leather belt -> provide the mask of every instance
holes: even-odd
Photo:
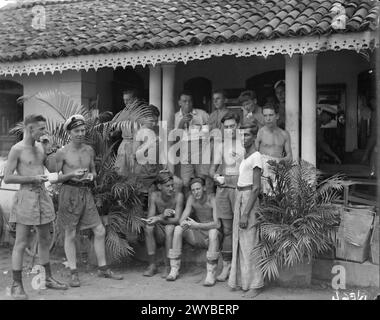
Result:
[[[240,191],[252,190],[253,186],[254,185],[251,185],[247,186],[241,186],[243,187],[237,186],[237,190]]]

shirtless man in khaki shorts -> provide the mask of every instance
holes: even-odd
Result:
[[[19,300],[28,298],[23,288],[22,277],[23,255],[28,242],[31,226],[37,226],[38,242],[38,249],[40,264],[44,267],[46,275],[46,288],[66,290],[68,285],[59,282],[52,277],[50,268],[49,257],[50,233],[50,223],[55,219],[55,215],[53,203],[46,189],[44,184],[48,179],[44,172],[45,164],[50,170],[50,165],[48,159],[48,145],[39,143],[41,137],[47,134],[46,125],[46,119],[40,115],[30,115],[25,118],[24,123],[25,128],[23,140],[14,145],[11,149],[8,158],[4,175],[4,183],[20,184],[20,188],[15,195],[14,202],[10,216],[9,222],[16,223],[16,238],[12,254],[13,283],[11,287],[11,296],[15,299]]]
[[[96,177],[96,173],[94,160],[95,154],[91,146],[85,144],[84,141],[86,131],[84,118],[80,115],[74,115],[67,120],[64,127],[70,134],[71,142],[58,150],[56,156],[57,172],[62,172],[58,178],[58,182],[63,182],[59,195],[58,223],[65,231],[65,240],[64,247],[70,270],[71,270],[71,279],[69,283],[70,287],[79,287],[80,283],[76,266],[76,254],[75,239],[77,230],[92,229],[94,236],[94,247],[98,263],[98,274],[100,277],[111,278],[117,280],[123,280],[121,276],[114,274],[106,264],[105,249],[105,230],[97,210],[91,191],[91,187],[92,183]]]
[[[268,182],[268,178],[274,179],[274,175],[268,163],[271,160],[278,162],[282,160],[292,160],[291,140],[288,131],[282,129],[278,127],[279,115],[278,111],[275,107],[268,105],[263,107],[264,124],[265,123],[264,127],[259,129],[255,143],[256,145],[256,149],[261,153],[263,165],[262,182],[261,181],[263,193],[271,193],[271,188]]]

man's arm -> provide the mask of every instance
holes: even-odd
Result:
[[[261,169],[257,167],[256,166],[253,170],[253,186],[252,191],[248,200],[248,202],[242,215],[240,221],[240,227],[242,228],[246,228],[248,224],[249,213],[250,214],[252,213],[251,212],[260,192],[261,176]]]
[[[194,199],[195,198],[191,195],[190,195],[187,200],[185,209],[184,210],[179,222],[180,224],[187,219],[190,215],[192,211],[192,206]]]
[[[291,141],[290,134],[285,130],[284,129],[285,135],[285,142],[284,149],[286,154],[283,160],[289,160],[289,161],[293,160],[292,153],[291,145]]]
[[[221,165],[222,164],[223,152],[223,143],[221,142],[216,142],[214,139],[214,151],[215,149],[213,161],[210,166],[209,174],[212,179],[215,175],[220,164]]]
[[[261,151],[259,150],[260,146],[262,133],[262,129],[261,127],[258,131],[257,136],[255,142],[255,144],[256,150]]]
[[[148,201],[148,219],[154,217],[156,214],[156,203],[155,205],[156,197],[156,192],[152,192],[149,194]]]
[[[372,150],[376,145],[376,110],[375,112],[371,118],[370,125],[370,136],[367,142],[367,144],[361,162],[364,163],[368,160],[369,156],[370,155]]]
[[[20,154],[21,154],[21,150],[16,147],[12,147],[9,153],[7,161],[4,172],[4,183],[9,184],[17,184],[38,183],[47,182],[47,177],[43,175],[29,176],[22,176],[14,174],[15,171],[17,167]]]
[[[90,172],[93,176],[93,179],[91,180],[95,180],[97,176],[95,162],[95,152],[93,148],[89,146],[90,158],[91,156],[90,165]]]

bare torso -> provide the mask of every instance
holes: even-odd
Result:
[[[265,126],[260,129],[258,136],[259,141],[259,152],[262,154],[278,158],[282,158],[285,150],[286,137],[286,132],[280,128],[277,127],[272,130]]]
[[[159,215],[164,213],[165,209],[171,209],[175,210],[176,208],[177,198],[176,196],[172,197],[167,200],[163,198],[160,191],[156,191],[155,193],[156,193],[154,198],[155,200],[156,211],[156,215]]]
[[[79,149],[75,148],[70,144],[67,144],[62,150],[63,155],[62,156],[63,160],[62,169],[62,173],[67,174],[73,172],[77,169],[87,169],[91,173],[91,164],[94,160],[94,156],[93,149],[89,145],[83,144]],[[77,180],[75,177],[73,180]]]
[[[41,144],[36,142],[34,146],[24,144],[24,141],[21,141],[12,147],[17,151],[18,154],[16,170],[19,176],[29,176],[44,175],[44,164],[46,156],[43,149]]]
[[[201,223],[205,223],[212,222],[213,220],[213,205],[212,201],[213,197],[212,195],[208,195],[206,201],[203,203],[194,199],[193,203],[192,204],[193,214],[195,218],[195,220]]]

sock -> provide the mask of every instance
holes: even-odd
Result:
[[[155,254],[149,254],[148,257],[149,264],[155,264]]]
[[[77,269],[70,269],[70,271],[71,275],[75,274],[79,274],[78,273]]]
[[[22,281],[22,271],[20,270],[13,270],[13,281],[21,283]]]
[[[46,276],[47,278],[50,277],[51,277],[51,270],[50,263],[45,263],[47,264],[41,265],[44,267]]]
[[[99,270],[104,272],[105,271],[108,269],[108,266],[106,265],[102,266],[99,266],[98,269]]]

